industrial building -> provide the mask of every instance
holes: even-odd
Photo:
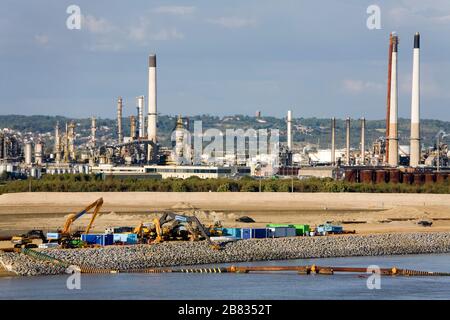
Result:
[[[14,172],[39,177],[44,174],[79,173],[95,173],[120,177],[163,178],[188,178],[192,176],[203,178],[238,177],[250,175],[262,177],[283,176],[312,177],[368,181],[368,174],[365,169],[375,172],[385,171],[387,177],[390,169],[398,169],[402,172],[425,173],[448,172],[449,156],[448,145],[441,139],[446,136],[445,132],[438,132],[435,147],[421,149],[420,120],[420,33],[413,36],[412,49],[413,58],[412,77],[410,145],[400,145],[398,133],[398,77],[399,36],[392,32],[389,38],[386,113],[386,133],[373,141],[366,141],[366,118],[355,119],[345,118],[345,146],[336,144],[336,118],[331,118],[330,125],[329,150],[312,145],[300,145],[296,142],[295,133],[309,133],[293,116],[293,110],[287,110],[286,122],[285,143],[278,142],[268,148],[266,153],[254,153],[252,144],[246,140],[242,146],[236,145],[232,154],[216,150],[212,154],[205,152],[195,158],[192,142],[192,131],[189,127],[189,119],[179,115],[173,125],[172,149],[160,146],[158,137],[157,80],[157,64],[156,55],[152,54],[148,57],[147,78],[147,97],[138,93],[135,102],[131,103],[136,113],[129,117],[129,126],[124,126],[123,116],[127,101],[120,96],[114,101],[117,116],[113,139],[103,143],[97,139],[97,117],[91,117],[90,135],[83,149],[77,150],[75,142],[77,138],[77,125],[73,120],[64,124],[56,123],[53,136],[53,146],[46,146],[52,149],[50,153],[46,152],[46,147],[42,141],[22,140],[9,132],[0,132],[0,172]],[[359,147],[355,147],[351,134],[356,122],[359,132]],[[261,124],[261,113],[257,112],[257,121]],[[379,178],[373,173],[373,181],[383,181]],[[440,180],[436,177],[427,181]]]

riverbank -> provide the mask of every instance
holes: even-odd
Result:
[[[328,221],[342,224],[345,229],[354,230],[361,234],[373,233],[450,231],[450,195],[430,194],[375,194],[353,193],[274,193],[267,192],[255,193],[207,192],[203,193],[169,192],[121,192],[83,193],[45,192],[43,193],[21,193],[0,195],[0,237],[25,232],[31,229],[42,229],[46,231],[53,231],[63,226],[68,214],[77,212],[100,197],[104,198],[104,204],[95,222],[94,231],[103,233],[106,227],[117,226],[137,226],[141,221],[149,222],[163,211],[172,211],[195,215],[206,225],[218,220],[226,227],[264,227],[268,223],[318,225]],[[86,215],[75,222],[74,227],[84,229],[89,222],[91,215]],[[236,222],[236,218],[244,215],[251,216],[256,222],[251,224]],[[422,220],[434,222],[431,227],[424,228],[417,223]]]
[[[206,242],[169,242],[151,245],[115,246],[101,248],[64,250],[60,249],[45,249],[40,251],[50,256],[69,264],[89,268],[115,270],[122,272],[149,268],[194,265],[243,262],[338,257],[367,256],[443,253],[450,253],[450,232],[437,232],[435,233],[408,233],[311,237],[298,237],[288,238],[243,240],[226,244],[223,249],[219,251],[211,249]],[[1,261],[19,275],[40,275],[61,274],[65,272],[65,267],[22,254],[2,252],[0,256]]]

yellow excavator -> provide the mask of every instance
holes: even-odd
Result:
[[[103,204],[103,198],[100,198],[95,201],[79,212],[74,214],[70,214],[67,219],[62,230],[56,233],[47,233],[47,240],[53,241],[57,239],[63,248],[68,248],[81,247],[83,243],[79,238],[80,234],[71,234],[71,227],[74,222],[89,211],[94,208],[93,214],[91,220],[86,228],[84,233],[87,234],[89,233],[96,218]]]
[[[158,243],[169,240],[175,240],[179,239],[195,241],[200,240],[200,238],[204,238],[209,243],[210,247],[216,250],[222,249],[219,244],[212,241],[206,232],[203,226],[196,216],[187,216],[169,212],[163,214],[160,218],[156,218],[152,221],[155,226],[156,236],[154,243]]]

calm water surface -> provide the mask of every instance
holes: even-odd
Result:
[[[81,290],[68,290],[66,286],[67,276],[51,276],[0,278],[0,299],[198,299],[450,299],[450,277],[381,277],[381,290],[368,290],[366,284],[368,275],[343,274],[331,276],[317,275],[304,276],[293,273],[284,274],[128,274],[106,275],[81,275]],[[342,266],[365,267],[372,265],[389,268],[393,267],[432,271],[450,271],[450,253],[440,255],[421,255],[309,259],[265,262],[237,263],[233,265],[306,265],[315,264],[323,266]],[[231,264],[221,264],[216,266],[226,266]]]

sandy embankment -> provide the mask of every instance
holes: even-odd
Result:
[[[136,225],[142,221],[150,221],[154,215],[164,210],[171,210],[189,213],[195,212],[204,223],[211,223],[215,220],[220,220],[226,226],[263,226],[268,223],[306,223],[314,226],[328,221],[343,222],[346,229],[354,229],[360,233],[433,231],[450,231],[450,195],[422,194],[374,194],[352,193],[203,193],[116,192],[106,193],[27,193],[5,194],[0,196],[0,233],[36,228],[50,230],[62,226],[68,213],[77,212],[98,198],[103,196],[104,202],[101,212],[95,223],[95,230],[102,231],[106,226]],[[250,215],[257,223],[249,225],[235,222],[235,218],[242,215]],[[75,226],[83,227],[87,225],[91,215],[86,215],[77,221]],[[432,228],[425,228],[416,224],[420,220],[429,220],[434,222]],[[365,222],[354,224],[348,222]]]

